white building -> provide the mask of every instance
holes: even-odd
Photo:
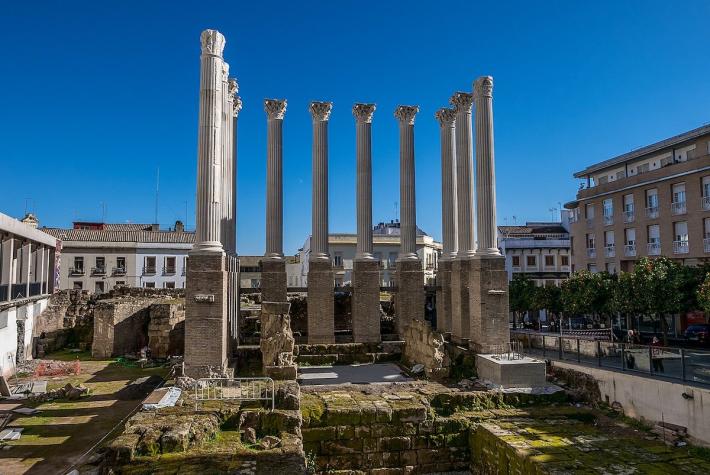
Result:
[[[16,362],[32,358],[32,339],[35,328],[35,317],[46,308],[50,294],[55,290],[56,284],[55,266],[59,263],[58,255],[59,245],[57,239],[36,229],[36,220],[30,214],[21,222],[0,212],[0,374],[7,377],[15,372]]]
[[[192,247],[195,237],[194,232],[186,232],[181,222],[177,221],[174,229],[160,230],[158,225],[142,224],[117,224],[76,222],[72,229],[44,228],[42,230],[62,240],[61,289],[81,289],[96,293],[107,292],[117,285],[152,288],[185,288],[187,255]]]
[[[380,262],[380,270],[381,286],[394,286],[393,275],[400,246],[400,223],[395,220],[388,223],[380,223],[373,227],[373,254]],[[329,252],[335,275],[335,285],[339,286],[351,284],[353,261],[356,253],[357,234],[329,234],[328,241]],[[425,284],[434,285],[439,256],[443,246],[420,229],[417,229],[416,249],[423,266]],[[310,252],[310,235],[304,243],[303,248],[299,250],[300,282],[301,286],[307,286],[308,263]],[[293,272],[293,279],[297,279],[297,273]]]
[[[568,278],[571,272],[571,252],[569,232],[561,222],[528,222],[523,226],[498,226],[498,245],[507,260],[505,265],[510,281],[516,275],[523,274],[540,285],[559,285],[563,280]]]

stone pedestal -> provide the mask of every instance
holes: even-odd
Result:
[[[502,256],[496,257],[490,257],[471,259],[471,278],[472,284],[470,296],[471,313],[470,328],[470,348],[479,353],[492,353],[501,345],[507,345],[510,340],[509,323],[508,279],[505,267],[505,260]]]
[[[506,359],[495,355],[487,354],[478,354],[476,357],[476,363],[477,375],[479,379],[490,382],[502,388],[534,388],[547,386],[546,375],[546,366],[544,361],[535,359],[528,357],[523,357],[519,359]]]
[[[437,330],[443,333],[450,333],[452,329],[452,302],[451,271],[452,261],[447,259],[441,259],[439,263],[437,274],[436,299],[437,319],[436,317]]]
[[[470,338],[470,300],[471,278],[471,259],[457,259],[451,262],[450,282],[451,292],[451,341],[459,345],[467,346]]]
[[[353,338],[355,343],[381,342],[380,316],[380,286],[379,263],[376,259],[371,260],[357,260],[353,261],[352,284],[353,288],[352,301],[352,318]]]
[[[189,260],[186,283],[185,355],[185,373],[193,378],[214,376],[227,373],[228,336],[229,334],[227,318],[227,273],[224,254],[191,254]]]
[[[295,380],[297,376],[297,367],[294,361],[294,355],[295,341],[291,329],[289,311],[290,305],[287,301],[279,302],[269,302],[263,301],[261,316],[261,333],[260,346],[264,372],[266,376],[279,380]]]
[[[285,264],[284,260],[262,259],[262,266],[261,277],[262,301],[279,302],[287,302],[287,280]]]
[[[335,342],[334,327],[334,275],[330,261],[318,259],[309,262],[308,281],[308,319],[307,323],[308,335],[308,344],[327,344]]]
[[[396,269],[395,278],[397,290],[395,298],[395,310],[398,336],[402,337],[407,326],[413,320],[424,320],[424,307],[425,301],[424,276],[421,261],[417,259],[415,260],[401,260],[396,262]]]

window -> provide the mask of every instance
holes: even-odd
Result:
[[[596,273],[597,271],[597,269],[596,264],[588,264],[587,266],[587,270],[592,273]]]
[[[657,189],[651,189],[646,191],[646,197],[647,207],[650,208],[658,208],[658,196]]]
[[[659,225],[651,225],[649,226],[648,227],[648,242],[651,243],[660,243],[660,232]]]
[[[103,293],[104,291],[104,282],[102,281],[96,281],[95,284],[95,288],[94,292],[98,294],[99,293]]]
[[[124,257],[117,257],[117,268],[125,272],[126,266],[126,258]]]
[[[615,274],[616,272],[616,267],[615,263],[611,262],[607,263],[606,264],[606,271],[611,274]]]
[[[105,268],[105,257],[96,257],[95,261],[96,265],[96,267],[101,269]]]
[[[145,257],[144,258],[144,274],[155,274],[156,270],[156,257],[154,256],[147,256]]]
[[[78,256],[74,258],[74,267],[75,271],[79,272],[83,272],[84,266],[84,260],[82,256]]]
[[[123,286],[125,285],[125,281],[116,281],[115,284],[117,286]]]
[[[587,204],[585,208],[586,216],[587,219],[590,220],[594,218],[594,205],[592,204]]]
[[[76,290],[82,290],[83,288],[83,282],[79,281],[74,281],[73,284],[73,289]]]
[[[606,231],[604,235],[605,241],[605,246],[614,246],[615,242],[614,237],[614,231]]]
[[[603,213],[605,217],[613,216],[613,203],[612,199],[606,199],[604,200],[603,201]]]
[[[710,239],[710,218],[706,218],[703,220],[704,226],[704,238],[708,239],[709,237]]]
[[[168,257],[165,257],[164,264],[164,273],[167,274],[175,274],[176,270],[176,257],[172,256]]]
[[[397,253],[395,252],[390,252],[388,256],[388,259],[389,267],[394,267],[396,262],[397,257]]]
[[[155,282],[145,282],[144,285],[145,288],[155,288]]]
[[[702,178],[702,196],[705,197],[710,197],[710,176],[706,176]]]
[[[594,249],[595,247],[595,235],[593,234],[587,234],[586,240],[588,249]]]
[[[569,256],[567,255],[561,255],[560,258],[561,262],[561,266],[569,266]]]
[[[526,265],[530,267],[536,267],[537,265],[537,256],[535,255],[530,255],[526,256]]]
[[[553,255],[545,255],[544,258],[544,265],[547,267],[554,267],[555,265],[555,260]]]
[[[342,267],[343,265],[342,252],[335,252],[334,254],[333,263],[334,267]]]
[[[629,228],[625,229],[625,243],[627,246],[631,246],[635,245],[635,229],[633,228]]]
[[[512,261],[512,266],[515,267],[520,267],[520,257],[519,255],[515,255],[511,257]]]
[[[685,187],[685,183],[680,183],[672,185],[672,197],[673,203],[686,203]]]
[[[674,225],[675,241],[686,242],[688,241],[688,233],[687,222],[683,221],[679,222],[675,222]]]
[[[164,282],[164,288],[169,289],[174,289],[175,287],[175,282],[173,281],[168,281]]]

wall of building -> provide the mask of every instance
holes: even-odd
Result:
[[[18,350],[21,355],[20,360],[32,359],[32,347],[35,319],[47,306],[49,297],[37,298],[27,302],[7,307],[0,311],[0,371],[5,378],[15,373]],[[17,330],[22,329],[22,334]],[[21,323],[18,327],[18,319]]]

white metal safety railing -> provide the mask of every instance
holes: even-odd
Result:
[[[518,360],[524,358],[523,353],[522,342],[519,340],[513,340],[507,343],[494,345],[493,344],[491,353],[495,359],[502,360]]]
[[[646,208],[646,214],[647,218],[651,219],[655,219],[658,218],[659,213],[658,206],[651,206]]]
[[[680,240],[678,241],[674,241],[673,244],[673,250],[674,254],[685,254],[689,252],[689,242],[685,240]]]
[[[661,247],[661,243],[659,242],[651,242],[647,244],[647,254],[650,255],[660,255]]]
[[[613,224],[614,220],[614,218],[613,214],[604,214],[603,219],[605,225],[609,225]]]
[[[605,256],[608,257],[615,257],[615,245],[613,244],[607,244],[605,247]]]
[[[636,256],[636,248],[635,244],[626,244],[625,247],[625,255],[628,256]]]
[[[702,199],[702,205],[704,210],[710,210],[710,196],[703,196]]]
[[[672,214],[676,215],[685,214],[686,212],[686,202],[684,201],[680,201],[678,202],[672,202],[671,206]]]
[[[703,242],[704,244],[704,252],[708,253],[709,251],[710,253],[710,238],[704,238]]]
[[[213,400],[220,401],[226,400],[241,401],[271,401],[271,410],[274,410],[275,404],[275,391],[274,382],[271,378],[265,377],[256,377],[254,378],[200,378],[195,381],[195,410],[197,410],[200,401],[209,401]]]
[[[635,216],[633,208],[625,210],[624,213],[624,222],[627,223],[633,222],[635,218]]]

